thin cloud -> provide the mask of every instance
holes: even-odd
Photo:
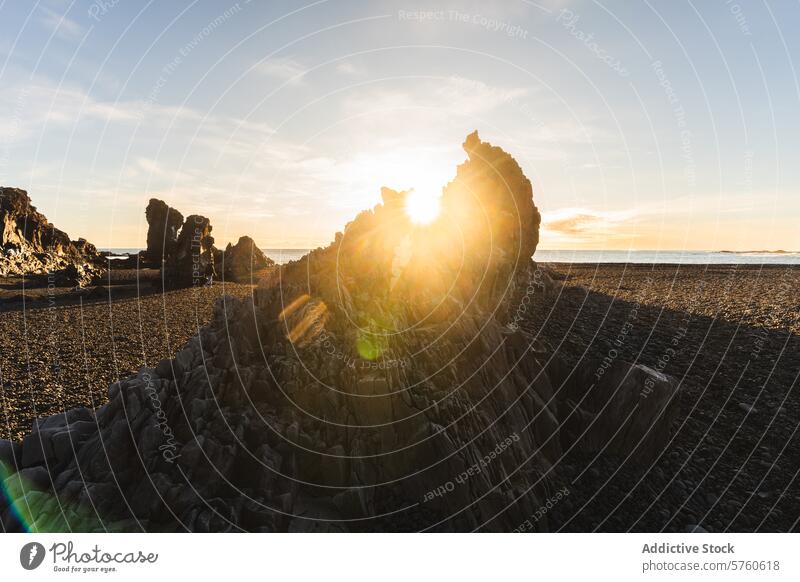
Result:
[[[337,72],[343,75],[352,76],[362,76],[366,74],[366,71],[361,67],[357,66],[351,62],[346,61],[340,63],[336,65]]]
[[[146,172],[158,175],[162,175],[164,171],[160,164],[156,161],[152,159],[148,158],[141,157],[137,159],[137,163],[140,168]]]
[[[40,8],[42,15],[39,21],[45,28],[54,33],[60,38],[64,40],[74,40],[79,38],[84,35],[85,28],[65,15],[60,14],[49,8],[42,6]]]
[[[260,74],[270,77],[294,83],[299,83],[303,81],[308,70],[298,62],[288,57],[283,58],[272,58],[258,63],[255,68]]]
[[[635,211],[599,211],[581,208],[565,208],[554,211],[544,213],[542,220],[542,240],[547,246],[598,243],[604,243],[610,240],[629,239],[638,236],[632,226],[639,216]]]
[[[568,217],[552,220],[546,223],[547,230],[558,232],[569,235],[581,234],[592,225],[596,225],[603,222],[603,218],[597,215],[585,214],[578,214]]]
[[[203,138],[209,140],[209,147],[218,149],[223,146],[226,140],[246,136],[248,148],[252,147],[251,139],[261,140],[275,131],[270,125],[260,122],[224,116],[205,116],[191,107],[181,107],[143,100],[105,101],[91,97],[82,88],[72,85],[58,86],[48,79],[40,77],[29,82],[8,86],[0,95],[0,110],[17,113],[0,118],[0,133],[13,135],[13,142],[18,143],[39,134],[45,126],[51,131],[76,126],[87,127],[94,123],[110,123],[112,127],[133,126],[141,123],[140,131],[147,132],[152,128],[160,128],[156,133],[160,135],[163,128],[169,127],[171,131],[187,131],[194,134],[199,123],[203,123],[201,136],[193,143],[202,143]],[[236,133],[230,130],[237,127]]]

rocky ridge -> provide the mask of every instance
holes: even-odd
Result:
[[[2,187],[0,191],[0,222],[2,226],[2,238],[0,242],[0,276],[50,275],[55,283],[67,283],[79,286],[84,286],[101,277],[105,269],[105,263],[95,247],[84,239],[70,240],[68,235],[51,224],[32,204],[27,192],[20,189]]]
[[[327,247],[267,273],[252,300],[223,299],[217,306],[214,319],[175,356],[111,386],[109,403],[95,411],[77,409],[39,421],[21,443],[1,442],[0,457],[10,470],[5,483],[12,504],[2,512],[6,529],[32,525],[40,530],[257,531],[515,530],[557,495],[559,460],[571,448],[623,457],[652,458],[665,444],[675,409],[676,380],[641,365],[593,362],[579,369],[565,367],[546,344],[515,326],[516,313],[558,285],[531,258],[538,242],[540,218],[530,184],[514,158],[471,133],[463,145],[468,157],[443,191],[441,217],[427,228],[411,223],[405,211],[405,193],[383,188],[383,203],[361,214]],[[549,522],[537,518],[535,529],[546,530]]]

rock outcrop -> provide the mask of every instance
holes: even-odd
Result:
[[[185,221],[175,244],[174,250],[166,259],[164,266],[164,276],[169,286],[180,287],[195,286],[204,284],[209,276],[215,273],[215,255],[214,238],[211,234],[212,227],[208,218],[198,215],[189,215]]]
[[[263,270],[274,265],[248,236],[241,237],[236,245],[229,244],[224,252],[214,246],[213,228],[208,218],[198,215],[191,215],[184,219],[182,214],[161,200],[152,198],[145,210],[148,224],[147,247],[143,257],[147,265],[162,268],[165,286],[171,288],[203,285],[219,272],[223,272],[225,278],[236,281],[256,282]]]
[[[560,432],[562,442],[578,451],[589,453],[603,451],[645,466],[655,460],[665,447],[668,431],[678,412],[675,400],[678,388],[678,380],[641,364],[632,364],[619,360],[588,360],[568,368],[557,357],[550,360],[547,372],[552,381],[559,385],[560,416],[563,420]]]
[[[257,282],[266,268],[274,267],[275,263],[264,254],[257,246],[254,240],[248,236],[241,236],[236,245],[228,244],[221,259],[219,269],[223,274],[225,280],[247,282]]]
[[[531,185],[512,156],[471,134],[463,146],[468,156],[442,194],[442,216],[428,226],[414,225],[405,212],[406,193],[383,189],[383,203],[358,215],[328,247],[313,251],[300,260],[269,271],[252,300],[221,300],[213,320],[173,358],[111,386],[108,403],[94,412],[83,409],[39,421],[22,444],[0,442],[0,454],[15,473],[5,480],[14,505],[3,512],[7,525],[19,514],[40,529],[190,531],[511,531],[547,504],[554,494],[559,460],[574,445],[598,452],[630,455],[642,448],[649,456],[667,441],[676,384],[670,378],[635,369],[607,374],[600,384],[561,368],[549,349],[511,324],[519,305],[534,300],[542,277],[531,257],[538,241],[539,212],[533,202]],[[547,530],[546,517],[536,527]]]
[[[159,265],[175,252],[178,240],[178,235],[184,223],[183,215],[177,210],[167,205],[164,201],[153,198],[149,201],[146,211],[146,218],[148,223],[147,244],[145,255],[146,260]]]
[[[53,275],[58,283],[65,283],[82,286],[101,276],[104,271],[104,262],[94,246],[83,238],[73,242],[67,234],[48,222],[47,218],[34,208],[26,191],[14,188],[0,188],[0,223],[2,227],[2,238],[0,242],[0,275],[5,276],[34,275]]]

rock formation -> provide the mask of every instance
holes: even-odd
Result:
[[[175,252],[178,239],[178,234],[184,222],[182,214],[177,210],[169,206],[161,200],[153,198],[149,201],[146,211],[146,218],[148,223],[146,259],[151,262],[160,265],[164,260]]]
[[[47,218],[33,207],[26,191],[14,188],[0,188],[0,221],[2,225],[2,238],[0,242],[0,276],[38,275],[49,274],[54,276],[57,282],[83,286],[102,275],[104,268],[104,262],[94,246],[83,238],[72,242],[68,235],[48,222]]]
[[[212,227],[208,218],[198,215],[190,215],[186,220],[175,244],[175,249],[166,259],[164,266],[164,276],[169,286],[179,287],[194,286],[204,284],[209,274],[213,272],[215,261],[214,237],[211,235]]]
[[[111,386],[108,403],[94,412],[82,408],[39,421],[22,443],[0,443],[0,457],[13,473],[5,480],[13,506],[4,509],[5,525],[19,527],[14,516],[38,529],[184,531],[407,531],[510,531],[539,510],[555,492],[558,463],[568,447],[647,459],[658,453],[668,438],[676,383],[662,374],[620,363],[598,383],[591,378],[592,365],[566,371],[548,348],[512,325],[513,315],[524,301],[535,301],[538,286],[552,284],[531,259],[538,240],[539,213],[533,202],[531,185],[512,156],[471,134],[463,145],[468,157],[442,192],[442,216],[426,227],[413,224],[405,214],[405,193],[384,188],[383,203],[358,215],[330,245],[269,272],[252,300],[221,300],[212,321],[174,357]],[[549,528],[546,517],[536,527]]]
[[[241,236],[236,245],[228,244],[220,261],[220,266],[219,270],[223,272],[225,280],[248,282],[257,282],[264,270],[275,265],[274,261],[268,258],[257,246],[254,240],[248,236]]]
[[[145,210],[148,224],[147,247],[143,257],[147,265],[163,268],[164,283],[168,287],[185,287],[205,284],[209,276],[224,270],[224,276],[234,281],[253,282],[258,280],[260,272],[275,264],[262,253],[249,236],[242,236],[235,246],[229,243],[224,253],[214,246],[214,237],[210,235],[213,228],[208,218],[198,215],[188,216],[185,221],[181,213],[161,200],[152,198]]]

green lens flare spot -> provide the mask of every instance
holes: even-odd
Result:
[[[385,342],[380,337],[369,334],[361,334],[356,341],[356,348],[359,355],[362,359],[373,361],[379,358],[385,350]]]

